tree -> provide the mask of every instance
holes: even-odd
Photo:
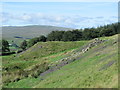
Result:
[[[25,40],[21,43],[20,48],[23,48],[21,49],[26,50],[27,46],[27,41]]]
[[[47,40],[48,41],[61,41],[64,33],[66,31],[52,31],[49,35],[48,33]]]
[[[114,32],[113,30],[108,28],[109,29],[105,29],[101,31],[101,36],[111,36],[115,34],[115,30]]]
[[[73,40],[71,41],[77,41],[82,40],[82,31],[80,30],[73,30],[72,32],[72,36]]]
[[[92,32],[89,28],[85,28],[83,32],[83,38],[84,40],[88,40],[92,39]]]
[[[28,47],[30,47],[37,43],[38,41],[39,43],[39,38],[37,37],[35,38],[33,38],[28,41]]]
[[[66,41],[74,41],[74,36],[72,32],[73,31],[66,31],[63,35],[63,39],[61,40]]]
[[[8,41],[6,40],[2,40],[2,52],[10,52],[9,45]]]
[[[42,41],[42,42],[46,42],[46,38],[47,39],[44,35],[41,35],[39,38],[39,42]]]

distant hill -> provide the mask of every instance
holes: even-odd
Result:
[[[38,25],[32,25],[30,26],[6,26],[2,27],[2,34],[3,38],[8,39],[12,39],[16,37],[31,38],[36,37],[42,35],[46,35],[52,31],[59,30],[66,30],[64,31],[69,30],[73,30],[71,28],[67,28],[61,27],[52,26]]]

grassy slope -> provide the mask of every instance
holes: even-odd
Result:
[[[16,82],[9,83],[7,87],[12,87],[16,88],[20,87],[25,88],[62,88],[83,88],[110,88],[110,87],[114,88],[118,87],[118,62],[118,54],[117,43],[113,43],[116,41],[117,41],[117,35],[110,37],[104,37],[100,38],[106,40],[106,42],[94,47],[87,52],[83,54],[82,53],[81,59],[73,62],[67,65],[66,65],[59,70],[56,71],[45,76],[44,75],[45,80],[41,80],[39,79],[44,77],[32,78],[26,78]],[[60,56],[66,55],[67,52],[63,53],[61,53],[53,55],[49,57],[49,60],[55,61],[60,59],[61,58],[63,58]],[[67,55],[69,55],[74,50],[70,50]],[[110,66],[110,63],[114,61],[115,63]],[[77,50],[79,50],[78,48]],[[50,58],[51,57],[53,58]],[[55,59],[56,57],[56,60]]]
[[[118,81],[117,83],[118,78],[117,69],[117,63],[116,63],[109,67],[108,65],[107,69],[102,69],[104,70],[98,71],[103,67],[104,67],[111,61],[115,60],[117,62],[118,57],[117,54],[117,45],[113,45],[110,42],[106,44],[106,45],[110,45],[104,49],[96,51],[98,49],[104,45],[105,45],[105,44],[98,46],[92,49],[88,52],[83,55],[86,57],[84,57],[78,61],[76,61],[70,64],[65,66],[59,70],[55,72],[50,74],[51,75],[45,76],[48,77],[44,80],[38,83],[38,84],[32,87],[39,88],[43,88],[43,87],[47,88],[51,87],[52,88],[74,88],[78,87],[83,88],[93,88],[91,87],[97,88],[118,87]]]
[[[35,61],[37,63],[42,61],[43,60],[53,61],[60,58],[61,57],[61,58],[65,56],[60,54],[64,54],[64,53],[72,50],[76,48],[81,47],[86,43],[88,42],[86,41],[81,41],[79,42],[44,42],[46,43],[41,42],[36,44],[32,47],[23,53],[22,54],[7,56],[3,56],[3,67],[7,67],[9,68],[15,66],[16,62],[17,64],[21,64],[20,67],[23,68],[30,66],[29,63],[34,64]],[[38,48],[41,46],[42,46],[42,48]],[[55,59],[54,57],[55,55]],[[24,66],[26,67],[23,67]]]
[[[36,57],[34,58],[39,58],[54,54],[55,54],[59,52],[59,53],[64,51],[76,48],[83,46],[87,41],[83,41],[69,42],[65,42],[59,41],[61,42],[56,41],[52,41],[54,42],[41,42],[36,44],[31,48],[26,51],[26,52],[21,55],[20,56],[20,57],[28,59],[27,58],[31,59],[29,58],[33,58]]]
[[[3,82],[7,82],[8,83],[10,81],[14,81],[15,78],[22,78],[23,76],[15,74],[19,72],[21,73],[26,70],[32,74],[28,74],[31,75],[35,73],[36,72],[32,72],[35,71],[41,67],[42,69],[42,65],[46,62],[48,64],[66,56],[67,55],[63,53],[70,52],[72,51],[70,50],[73,50],[79,47],[81,47],[86,43],[88,42],[86,41],[80,41],[78,42],[51,42],[41,43],[43,42],[38,43],[29,49],[25,52],[21,54],[8,56],[4,56],[2,57],[3,61],[2,63],[3,65]],[[19,69],[17,69],[14,67],[19,67]],[[41,66],[39,67],[36,69],[37,66]],[[42,48],[40,48],[38,47],[42,46]],[[32,71],[29,71],[30,70]]]

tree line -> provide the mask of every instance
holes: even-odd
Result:
[[[89,40],[95,38],[106,36],[110,36],[114,35],[118,33],[118,23],[114,23],[116,24],[113,24],[102,26],[96,28],[92,28],[78,29],[70,31],[52,31],[49,35],[48,33],[47,40],[48,41],[74,41],[85,40]]]
[[[38,42],[54,41],[77,41],[84,40],[88,40],[100,37],[107,36],[111,36],[117,34],[118,34],[118,27],[119,29],[118,24],[120,23],[113,23],[115,24],[111,24],[97,27],[98,28],[88,28],[80,29],[76,29],[69,31],[53,31],[46,36],[42,35],[40,37],[36,37],[31,39],[28,41],[25,40],[21,43],[20,48],[24,49],[22,50],[26,50],[26,48],[28,48],[32,46]],[[8,45],[9,46],[6,40],[3,40],[2,49],[4,51],[9,51]],[[5,42],[7,45],[4,45]]]

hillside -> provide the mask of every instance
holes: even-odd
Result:
[[[28,40],[35,37],[39,37],[41,35],[45,35],[45,36],[52,31],[61,30],[65,31],[69,30],[73,30],[70,28],[59,27],[53,26],[39,25],[32,25],[28,26],[3,26],[2,29],[2,38],[7,40],[7,42],[8,40],[11,45],[13,39],[14,43],[18,45],[18,47],[23,40]]]
[[[8,39],[12,39],[10,38],[14,39],[12,38],[16,37],[31,38],[36,37],[42,35],[46,35],[52,31],[59,30],[72,30],[69,28],[58,27],[52,26],[38,25],[32,25],[30,26],[6,26],[2,27],[2,32],[3,38]]]
[[[101,38],[88,41],[70,42],[54,42],[38,43],[26,51],[22,53],[17,55],[7,56],[3,57],[3,77],[4,87],[11,88],[117,88],[118,86],[118,35],[113,35],[115,36],[105,37],[101,37]]]

